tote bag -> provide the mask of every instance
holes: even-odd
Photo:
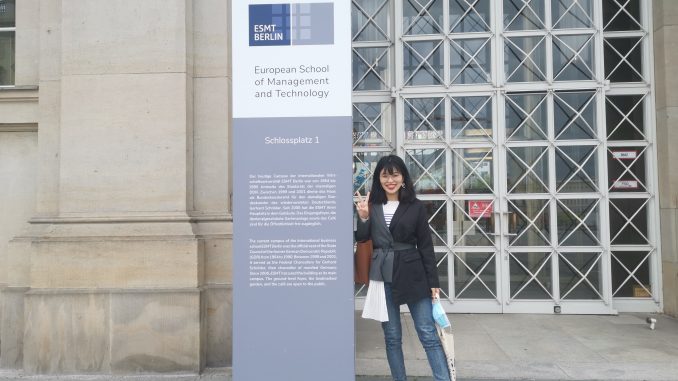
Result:
[[[436,325],[437,330],[443,349],[445,353],[449,372],[451,381],[456,381],[456,368],[455,363],[454,342],[454,338],[450,328],[446,329]]]

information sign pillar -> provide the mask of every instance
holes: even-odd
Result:
[[[233,251],[233,377],[235,381],[289,380],[294,381],[344,381],[354,379],[354,323],[351,191],[352,187],[351,158],[352,154],[350,1],[275,3],[247,0],[232,1],[233,121],[234,246]]]

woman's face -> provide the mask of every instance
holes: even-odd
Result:
[[[403,177],[401,173],[394,169],[393,173],[389,174],[385,169],[380,172],[380,182],[382,187],[386,193],[388,199],[398,200],[398,193],[401,188],[403,184]]]

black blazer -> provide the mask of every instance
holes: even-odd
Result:
[[[431,288],[439,288],[439,281],[432,239],[428,223],[428,217],[423,203],[417,199],[411,203],[400,203],[391,221],[389,229],[392,235],[394,242],[407,243],[414,245],[417,249],[395,250],[393,272],[392,293],[394,301],[397,305],[418,301],[426,297],[431,297]],[[373,226],[370,222],[374,208],[370,208],[370,218],[365,223],[358,219],[356,234],[356,241],[362,241],[372,238]],[[373,241],[375,248],[379,248],[379,242]]]

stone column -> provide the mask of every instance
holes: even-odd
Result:
[[[660,227],[662,240],[661,245],[662,258],[664,311],[668,314],[678,317],[678,169],[675,164],[678,160],[678,2],[668,0],[652,1],[654,13],[654,35],[657,141],[660,209],[661,221]]]
[[[194,209],[191,215],[199,238],[204,244],[205,272],[203,287],[204,345],[206,367],[223,367],[232,365],[232,324],[231,320],[232,280],[231,264],[232,248],[232,218],[230,212],[230,119],[231,70],[230,49],[230,0],[198,0],[193,2],[194,18],[194,173]]]
[[[199,371],[203,362],[201,330],[201,287],[204,275],[203,244],[195,235],[191,217],[194,203],[193,122],[193,0],[41,0],[40,5],[40,98],[38,191],[37,212],[27,233],[15,239],[10,252],[10,285],[27,288],[23,302],[23,322],[18,331],[23,333],[23,369],[28,373],[114,373]]]

